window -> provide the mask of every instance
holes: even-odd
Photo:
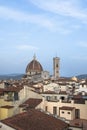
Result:
[[[57,100],[57,96],[54,96],[54,99]]]
[[[80,109],[76,109],[75,112],[75,116],[76,118],[80,118]]]
[[[50,96],[48,96],[46,98],[48,102],[50,100]]]
[[[46,111],[48,111],[48,107],[46,105],[45,110]]]
[[[53,96],[50,98],[54,101],[57,100],[57,96]]]
[[[84,84],[82,84],[82,87],[84,87]]]
[[[63,96],[61,96],[60,99],[63,100],[66,98]]]
[[[45,106],[45,111],[48,111],[48,106]]]
[[[19,100],[18,92],[14,92],[14,100]]]
[[[70,114],[70,112],[66,112],[69,114]]]
[[[53,108],[53,114],[56,115],[57,113],[57,107],[55,105]]]

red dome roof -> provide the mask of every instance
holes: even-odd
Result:
[[[27,65],[26,69],[26,73],[31,72],[39,72],[43,71],[42,65],[35,59],[35,56],[34,59]]]

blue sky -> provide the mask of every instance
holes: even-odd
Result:
[[[60,76],[73,76],[81,74],[87,74],[87,0],[34,0],[0,0],[0,74],[19,73],[25,73],[25,70],[28,63],[32,60],[34,53],[36,54],[37,59],[42,65],[44,70],[48,70],[52,75],[53,71],[53,57],[57,57],[56,56],[60,57]]]

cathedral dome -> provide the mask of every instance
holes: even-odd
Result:
[[[37,73],[41,73],[41,71],[43,71],[42,65],[37,61],[35,55],[34,58],[27,66],[26,69],[26,73],[30,73],[33,72]]]

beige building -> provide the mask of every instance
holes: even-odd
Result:
[[[44,92],[47,91],[54,91],[59,92],[60,88],[60,86],[56,83],[52,83],[54,82],[46,84],[43,86],[43,90]]]
[[[37,93],[32,90],[29,90],[31,89],[27,86],[22,86],[24,87],[20,86],[17,87],[15,86],[16,87],[12,86],[11,87],[0,89],[0,120],[10,117],[19,113],[20,111],[18,106],[24,102],[29,98],[30,98],[34,97],[32,98],[42,99],[42,96],[41,95]]]
[[[77,104],[74,100],[67,102],[65,102],[61,100],[57,101],[58,102],[48,101],[44,100],[43,103],[44,101],[44,106],[42,106],[42,110],[43,108],[44,110],[50,112],[48,113],[55,114],[55,112],[57,116],[60,116],[60,108],[64,106],[69,107],[74,107],[75,109],[75,111],[73,112],[75,112],[73,116],[73,118],[75,114],[75,118],[86,119],[87,119],[87,113],[86,115],[87,109],[87,101],[83,102],[85,103],[81,102],[83,103],[77,102]],[[65,115],[64,116],[65,118]]]

